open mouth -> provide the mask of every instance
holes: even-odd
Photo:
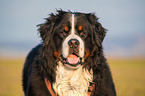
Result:
[[[62,55],[61,57],[62,59],[62,63],[67,67],[71,68],[75,68],[75,69],[80,67],[83,63],[84,59],[83,61],[83,58],[79,57],[76,53],[72,53],[66,58],[65,59]]]

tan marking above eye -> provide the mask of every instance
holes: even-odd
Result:
[[[69,30],[69,29],[66,25],[64,28],[64,31],[68,32]]]
[[[81,26],[79,26],[78,29],[78,31],[82,31],[83,27]]]

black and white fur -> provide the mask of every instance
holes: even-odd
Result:
[[[53,91],[59,96],[87,96],[90,83],[96,84],[90,96],[116,96],[115,89],[110,70],[107,63],[103,53],[102,43],[106,33],[106,31],[98,21],[98,18],[94,14],[90,13],[87,14],[78,12],[73,13],[69,11],[70,12],[59,10],[57,15],[51,14],[50,17],[46,18],[46,22],[42,24],[38,25],[41,38],[42,38],[43,42],[37,46],[31,51],[27,57],[24,65],[23,74],[23,88],[25,96],[51,96],[51,94],[47,88],[44,77],[51,82]],[[79,59],[81,61],[74,65],[68,63],[67,61],[69,54],[75,54]],[[69,47],[69,41],[74,39],[78,41],[79,44],[77,48],[74,49]],[[69,30],[64,32],[64,26],[67,26]],[[78,26],[82,26],[83,28],[80,32],[78,29]]]

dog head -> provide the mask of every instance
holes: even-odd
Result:
[[[90,13],[88,14],[77,12],[71,13],[73,12],[68,11],[68,12],[60,10],[58,10],[58,14],[54,15],[55,14],[51,14],[50,17],[46,18],[46,22],[43,24],[38,25],[39,27],[40,34],[43,41],[43,46],[45,50],[44,50],[43,54],[46,58],[50,57],[53,60],[58,62],[58,60],[62,62],[66,67],[72,69],[76,69],[83,65],[85,65],[85,62],[87,62],[89,58],[94,58],[92,57],[98,56],[98,52],[102,52],[100,51],[102,48],[102,42],[104,38],[106,33],[104,28],[102,26],[98,21],[98,19],[94,14]]]

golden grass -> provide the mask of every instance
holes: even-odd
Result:
[[[22,82],[21,76],[22,78],[22,69],[24,61],[23,59],[18,59],[20,60],[14,59],[16,60],[10,59],[0,59],[0,96],[23,96],[22,87],[21,88],[22,83],[21,80]]]
[[[114,80],[114,81],[116,88],[116,89],[118,96],[145,96],[145,60],[143,59],[125,59],[127,60],[123,59],[125,60],[119,59],[121,60],[109,60],[109,62],[111,69]]]
[[[111,69],[118,96],[145,96],[145,59],[109,59],[108,61]],[[22,71],[24,60],[25,59],[0,59],[0,96],[25,96],[23,95],[22,86]]]

